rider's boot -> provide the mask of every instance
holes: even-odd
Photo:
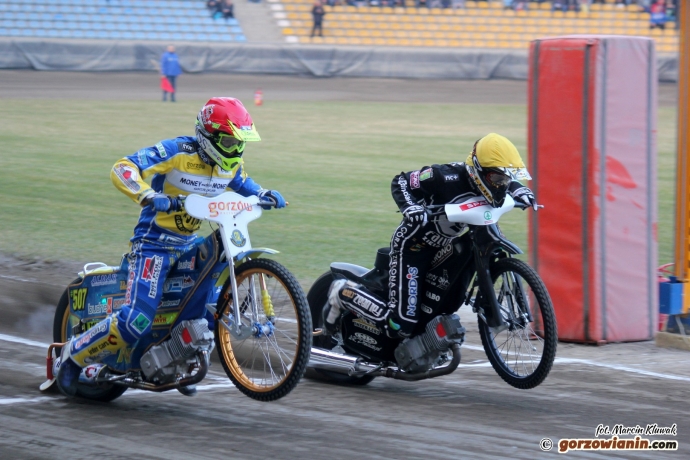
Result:
[[[340,315],[343,305],[339,298],[339,293],[346,284],[348,282],[344,279],[339,279],[332,282],[328,295],[328,302],[322,311],[324,328],[331,335],[335,334],[337,330],[335,323]]]
[[[386,304],[360,284],[343,279],[332,282],[328,298],[330,309],[324,308],[324,314],[328,312],[324,319],[324,326],[329,331],[335,327],[335,322],[343,309],[353,312],[359,317],[365,318],[373,323],[378,327],[383,329],[386,320],[387,308]]]
[[[59,368],[56,378],[56,383],[63,394],[72,397],[76,395],[78,383],[92,383],[101,371],[101,367],[89,370],[92,365],[96,364],[104,358],[114,354],[129,345],[122,337],[117,327],[117,317],[112,316],[106,318],[81,335],[73,337],[62,347]]]

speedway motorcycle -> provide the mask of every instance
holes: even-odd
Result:
[[[95,379],[86,378],[91,366],[85,368],[79,381],[77,396],[91,400],[112,401],[130,388],[159,392],[186,387],[200,382],[207,375],[212,349],[217,346],[221,363],[228,377],[241,392],[255,400],[272,401],[287,395],[302,377],[309,359],[312,329],[310,314],[304,293],[294,276],[275,260],[257,257],[279,252],[268,248],[251,248],[247,223],[261,217],[263,207],[272,205],[253,196],[247,198],[230,191],[211,198],[193,194],[184,198],[184,207],[189,219],[205,220],[219,225],[208,237],[198,237],[194,248],[181,256],[163,283],[163,295],[150,332],[130,347],[102,359],[91,371],[97,374]],[[123,257],[121,266],[108,266],[102,263],[89,263],[67,288],[58,302],[53,327],[54,342],[48,349],[47,380],[40,389],[46,390],[52,386],[56,372],[53,363],[65,342],[75,334],[84,334],[107,315],[117,311],[124,304],[129,275],[127,258]]]
[[[373,270],[347,263],[332,263],[329,270],[315,281],[307,295],[315,328],[311,358],[308,366],[324,379],[342,383],[365,385],[378,376],[414,381],[451,374],[460,363],[465,331],[456,312],[461,306],[468,306],[477,314],[479,331],[483,347],[492,366],[503,380],[516,388],[529,389],[538,386],[548,375],[555,357],[557,342],[557,331],[552,303],[546,287],[536,271],[523,261],[512,257],[523,252],[504,236],[497,224],[501,216],[518,206],[508,194],[501,208],[494,208],[482,197],[474,197],[461,202],[429,207],[432,217],[446,217],[450,222],[465,224],[459,235],[434,255],[420,292],[419,299],[434,299],[434,303],[419,300],[419,320],[411,337],[406,339],[390,338],[375,323],[348,310],[341,310],[332,332],[327,332],[323,327],[325,314],[330,311],[328,295],[332,282],[343,278],[362,285],[385,302],[388,298],[389,248],[378,249]]]

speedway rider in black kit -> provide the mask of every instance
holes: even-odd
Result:
[[[497,208],[503,205],[506,193],[510,193],[512,197],[536,209],[536,200],[531,190],[517,181],[531,179],[516,147],[505,137],[492,133],[478,140],[465,162],[427,166],[415,171],[404,172],[394,177],[391,186],[393,197],[403,216],[403,220],[395,231],[391,240],[389,275],[389,296],[388,305],[361,285],[343,279],[333,283],[329,296],[330,309],[324,322],[326,329],[331,330],[341,308],[353,311],[359,316],[367,318],[385,330],[389,337],[408,338],[414,330],[423,299],[426,305],[433,305],[435,294],[420,292],[428,270],[438,265],[451,256],[453,250],[452,239],[459,235],[463,225],[449,222],[444,213],[430,220],[427,206],[465,201],[468,197],[483,196],[491,206]]]

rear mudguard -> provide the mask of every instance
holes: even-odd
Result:
[[[331,263],[330,268],[331,272],[335,275],[339,275],[353,281],[358,282],[363,275],[370,271],[370,269],[357,265],[348,263],[340,262]]]

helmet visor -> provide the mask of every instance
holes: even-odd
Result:
[[[238,139],[232,135],[224,133],[219,133],[217,137],[216,143],[218,147],[222,151],[220,152],[223,156],[232,157],[241,156],[245,147],[245,142]]]
[[[485,172],[485,177],[488,184],[496,188],[505,188],[509,185],[512,180],[510,176],[502,172],[494,170],[489,170]]]

